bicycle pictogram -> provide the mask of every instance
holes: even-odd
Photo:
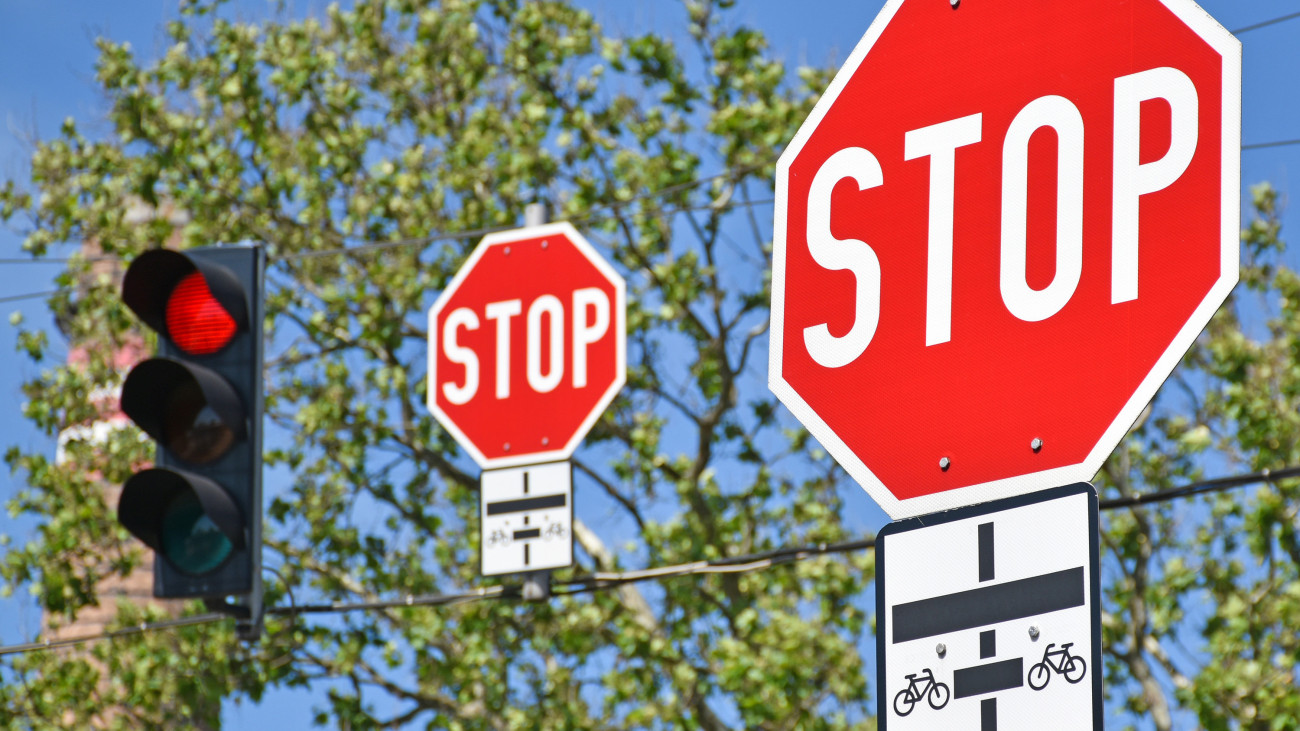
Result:
[[[1050,643],[1046,648],[1042,660],[1031,667],[1028,674],[1028,683],[1032,689],[1036,691],[1044,689],[1050,680],[1053,671],[1064,676],[1067,682],[1074,684],[1080,682],[1087,673],[1085,660],[1081,657],[1070,653],[1069,649],[1075,643],[1065,643],[1057,650],[1053,651],[1054,643]]]
[[[894,710],[900,717],[908,715],[919,701],[925,698],[934,710],[939,710],[946,705],[950,697],[950,689],[946,684],[935,681],[931,668],[925,668],[921,674],[907,674],[908,687],[900,691],[895,697],[893,703]]]

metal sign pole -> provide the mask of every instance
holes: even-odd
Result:
[[[523,577],[522,595],[525,600],[535,602],[544,601],[550,597],[551,570],[544,570],[524,572]],[[547,222],[547,214],[545,204],[537,202],[528,204],[525,208],[524,221],[526,227],[540,226]]]

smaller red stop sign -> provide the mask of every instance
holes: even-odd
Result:
[[[567,459],[626,381],[626,282],[569,223],[557,223],[489,235],[479,244],[429,311],[428,405],[433,414],[485,470]]]

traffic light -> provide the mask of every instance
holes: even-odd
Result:
[[[138,364],[127,376],[121,390],[121,410],[156,442],[155,466],[132,475],[123,486],[118,507],[119,523],[155,551],[154,596],[161,598],[203,598],[211,608],[240,617],[240,634],[251,639],[261,634],[261,504],[263,384],[262,304],[264,257],[261,246],[230,246],[176,251],[158,248],[139,255],[125,272],[122,301],[159,335],[156,356]],[[225,602],[226,597],[240,597],[238,605]]]

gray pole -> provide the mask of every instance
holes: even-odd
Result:
[[[544,601],[550,597],[551,572],[547,570],[525,572],[523,576],[522,595],[526,601]],[[524,215],[524,223],[526,227],[540,226],[547,222],[547,211],[544,203],[531,203],[526,205]]]

